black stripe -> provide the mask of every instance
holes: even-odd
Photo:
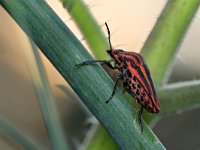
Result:
[[[148,79],[152,88],[155,99],[156,103],[157,102],[155,89],[152,78],[151,77],[150,72],[147,66],[148,65],[143,64],[145,65],[143,65],[146,71]]]
[[[142,79],[142,80],[146,86],[148,90],[147,92],[146,89],[143,87],[146,92],[150,94],[150,90],[151,91],[148,83],[144,76],[144,75],[141,70],[140,67],[136,66],[133,60],[129,59],[128,59],[131,63],[131,65],[135,70],[136,68],[139,74]],[[140,82],[139,79],[137,79],[139,83],[143,86]]]
[[[134,57],[138,62],[142,62],[143,65],[144,63],[144,61],[141,55],[136,53],[129,53],[131,54],[127,54]]]
[[[152,93],[150,92],[151,90],[147,81],[145,78],[143,73],[139,67],[138,72],[142,79],[148,90],[147,93]],[[141,85],[142,85],[142,84],[141,83]],[[144,89],[145,89],[145,88],[144,87]]]

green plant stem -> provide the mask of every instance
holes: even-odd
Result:
[[[8,135],[10,139],[19,144],[19,146],[27,150],[37,150],[41,149],[37,147],[30,142],[31,141],[27,139],[25,135],[18,130],[12,125],[12,126],[10,125],[14,123],[12,123],[4,120],[6,119],[2,118],[0,120],[0,131],[1,131],[6,135]]]
[[[169,69],[169,64],[173,62],[173,58],[175,58],[176,51],[190,23],[200,3],[200,0],[169,0],[157,21],[146,42],[145,43],[141,53],[145,58],[146,62],[148,65],[151,71],[152,76],[157,86],[162,86],[163,82],[167,79],[170,72]]]
[[[32,77],[34,88],[38,97],[38,99],[46,128],[47,128],[47,132],[53,149],[58,149],[60,150],[65,149],[65,150],[69,149],[67,143],[66,137],[65,137],[63,128],[62,127],[61,122],[58,115],[58,111],[57,111],[53,96],[48,82],[46,73],[44,68],[36,46],[31,40],[30,42],[31,47],[25,51],[26,56],[27,58],[27,62],[30,70],[29,70]]]
[[[83,144],[83,147],[79,150],[87,150],[85,149],[90,150],[120,150],[119,146],[116,144],[108,134],[104,128],[99,124],[95,124],[95,126],[94,124],[91,130],[90,128],[90,130],[87,136],[88,136]],[[96,129],[93,129],[94,128]]]
[[[99,65],[86,66],[78,68],[74,65],[86,60],[92,59],[86,50],[72,33],[52,10],[43,0],[1,0],[0,3],[16,21],[21,27],[32,39],[42,51],[45,55],[53,64],[78,95],[81,99],[102,124],[119,145],[120,145],[121,149],[128,150],[135,148],[136,149],[165,149],[146,124],[144,122],[144,133],[141,134],[139,125],[136,118],[136,111],[128,104],[126,99],[122,95],[122,93],[117,90],[116,94],[109,104],[104,103],[111,93],[114,85],[112,81]]]
[[[107,39],[103,34],[100,27],[95,20],[91,14],[88,8],[84,3],[82,0],[61,0],[64,6],[65,7],[66,7],[68,11],[71,15],[73,18],[73,19],[79,28],[91,49],[96,57],[96,58],[101,59],[109,59],[108,55],[105,55],[105,50],[109,48],[108,46]]]
[[[186,109],[190,109],[200,105],[200,81],[197,81],[193,80],[195,81],[184,82],[171,84],[163,87],[159,92],[159,97],[161,100],[161,107],[162,111],[158,114],[162,116],[163,115],[170,114],[170,113],[183,111]]]

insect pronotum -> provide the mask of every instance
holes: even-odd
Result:
[[[110,35],[110,31],[108,26],[106,22],[105,24],[107,29],[108,34],[108,38],[110,49],[106,51],[111,57],[113,59],[109,60],[93,60],[85,61],[75,66],[78,66],[87,65],[98,62],[106,65],[110,68],[112,69],[116,69],[120,70],[116,77],[116,81],[112,92],[110,96],[107,100],[106,103],[107,103],[111,100],[115,93],[118,81],[121,80],[123,81],[123,86],[125,91],[126,91],[130,94],[136,99],[136,103],[140,105],[140,109],[139,107],[137,111],[139,123],[141,128],[141,132],[143,132],[142,115],[143,108],[145,108],[148,112],[153,113],[157,113],[160,111],[159,102],[158,102],[153,82],[151,77],[150,72],[141,55],[137,53],[133,52],[130,52],[119,49],[113,49],[111,44]],[[114,65],[111,64],[111,62],[114,62]]]

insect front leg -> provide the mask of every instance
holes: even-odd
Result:
[[[90,60],[88,61],[84,61],[79,64],[74,65],[77,67],[80,67],[81,66],[93,64],[98,62],[99,63],[107,65],[108,67],[112,69],[116,69],[117,68],[113,67],[111,63],[109,63],[115,60]]]
[[[123,79],[123,75],[122,74],[118,74],[116,77],[117,80],[116,81],[111,95],[106,102],[107,103],[112,99],[115,93],[117,86],[117,82],[118,84],[119,79]]]

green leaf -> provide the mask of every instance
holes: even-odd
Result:
[[[75,67],[75,65],[85,60],[93,59],[86,50],[72,33],[44,1],[40,0],[1,0],[0,3],[5,8],[21,27],[32,39],[68,82],[86,105],[102,124],[119,145],[120,145],[121,149],[128,150],[135,148],[136,149],[165,149],[146,124],[144,124],[144,134],[141,134],[139,125],[136,118],[136,113],[133,108],[122,95],[122,94],[118,89],[113,99],[109,104],[104,103],[110,94],[114,85],[112,81],[100,66],[98,65],[85,66],[80,68]]]

